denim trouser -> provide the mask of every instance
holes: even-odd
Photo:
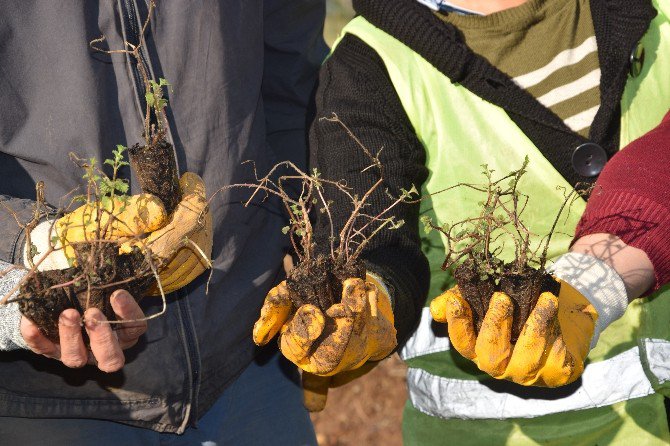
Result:
[[[238,379],[229,386],[215,404],[198,420],[197,427],[187,429],[183,435],[162,433],[112,422],[89,419],[37,419],[0,417],[0,444],[28,446],[46,444],[53,446],[79,445],[106,446],[111,445],[138,446],[167,445],[171,446],[192,445],[214,446],[227,445],[317,445],[315,436],[308,412],[303,408],[302,393],[296,368],[277,352],[270,359],[251,363]]]

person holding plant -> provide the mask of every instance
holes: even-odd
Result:
[[[22,227],[34,218],[35,183],[44,181],[44,201],[52,209],[68,209],[66,215],[48,215],[63,225],[90,212],[84,207],[72,214],[68,202],[86,187],[81,170],[72,164],[69,152],[104,163],[118,144],[130,147],[143,139],[146,104],[150,97],[135,59],[127,53],[141,45],[140,56],[152,80],[167,79],[171,85],[165,134],[177,157],[183,197],[171,214],[138,195],[137,178],[122,168],[119,179],[131,180],[126,202],[114,216],[120,227],[109,236],[159,240],[155,254],[174,259],[158,272],[168,297],[164,314],[147,322],[144,318],[160,313],[164,304],[157,297],[129,295],[120,284],[109,301],[117,319],[127,321],[114,330],[100,311],[68,309],[57,316],[59,339],[50,339],[19,311],[16,303],[0,306],[0,372],[4,380],[0,390],[0,441],[4,444],[96,445],[197,444],[316,444],[313,428],[303,404],[297,368],[280,356],[275,348],[257,349],[250,330],[267,293],[283,275],[282,261],[288,248],[280,230],[285,222],[273,212],[239,205],[242,196],[233,192],[210,197],[223,185],[253,178],[253,169],[242,162],[253,158],[261,171],[283,158],[305,167],[307,107],[326,48],[322,36],[325,7],[323,0],[292,1],[286,0],[223,0],[196,4],[159,1],[145,33],[142,27],[154,2],[2,2],[0,24],[0,252],[0,288],[3,296],[21,280],[25,258],[37,262],[49,250],[51,223]],[[76,227],[56,234],[65,247],[86,239],[86,231]],[[72,263],[64,256],[39,266],[60,269]],[[173,252],[184,243],[190,248]],[[210,266],[213,274],[200,274]]]
[[[646,175],[639,169],[614,189],[608,175],[591,191],[592,209],[585,214],[586,199],[578,198],[552,230],[553,223],[567,191],[593,183],[608,162],[621,165],[650,140],[645,139],[617,152],[659,125],[670,106],[670,5],[667,1],[509,0],[490,1],[386,0],[353,0],[358,16],[345,27],[322,71],[316,100],[317,118],[337,116],[356,138],[328,119],[316,119],[311,130],[311,162],[324,178],[342,178],[358,197],[380,178],[359,146],[379,156],[385,186],[370,197],[368,215],[376,215],[405,191],[421,186],[421,201],[409,200],[394,210],[405,226],[376,236],[362,255],[367,268],[388,291],[402,357],[408,363],[409,400],[405,409],[403,426],[404,444],[566,444],[666,444],[670,440],[663,395],[670,395],[667,359],[670,355],[670,295],[660,287],[667,279],[667,200],[655,200],[648,194],[667,189],[667,174]],[[482,184],[482,165],[502,176],[522,165],[526,158],[529,163],[518,190],[529,197],[525,212],[534,247],[553,230],[547,254],[561,291],[545,293],[521,331],[517,344],[510,343],[512,305],[504,294],[492,299],[480,332],[476,334],[467,302],[442,294],[453,287],[453,279],[440,269],[445,257],[444,241],[435,232],[420,236],[419,216],[428,216],[440,224],[466,219],[479,213],[481,198],[469,187],[438,193],[456,184]],[[350,201],[334,199],[330,210],[337,232],[352,210]],[[304,357],[322,348],[318,334],[311,339],[308,322],[302,332],[310,340]],[[498,247],[508,263],[515,256],[509,245]],[[299,365],[304,364],[289,347],[282,352]],[[340,370],[364,371],[358,362]],[[318,214],[315,232],[328,222]],[[282,332],[295,324],[289,316]]]

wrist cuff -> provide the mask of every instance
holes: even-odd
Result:
[[[548,271],[569,284],[579,292],[592,304],[598,315],[591,343],[591,350],[596,345],[600,334],[613,322],[622,317],[628,305],[628,298],[624,283],[614,268],[597,258],[589,255],[578,253],[568,253],[561,256],[549,267]]]
[[[368,279],[373,279],[375,283],[385,294],[388,298],[392,309],[394,308],[394,301],[388,288],[381,277],[374,273],[367,271],[366,275],[367,275]]]

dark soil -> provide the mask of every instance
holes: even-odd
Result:
[[[497,286],[492,277],[485,281],[481,281],[473,263],[468,261],[456,268],[454,276],[462,295],[471,307],[476,331],[478,333],[489,305],[493,292],[500,291],[508,295],[513,300],[513,320],[511,342],[516,342],[524,325],[542,292],[548,291],[558,295],[560,285],[552,276],[542,269],[537,270],[527,266],[521,274],[511,272],[511,265],[505,265],[503,273]]]
[[[500,290],[509,296],[512,300],[514,304],[513,313],[512,342],[516,342],[523,326],[528,318],[542,292],[549,291],[558,296],[560,285],[552,276],[542,269],[536,270],[527,266],[522,274],[515,274],[507,273],[500,279]]]
[[[366,270],[362,262],[355,261],[347,264],[338,264],[328,256],[319,255],[315,258],[301,263],[292,270],[287,279],[287,286],[296,309],[305,304],[312,304],[324,311],[334,304],[340,303],[342,295],[342,282],[349,278],[359,278],[365,280]]]
[[[488,309],[491,297],[496,288],[493,279],[482,281],[473,263],[468,261],[458,266],[454,272],[454,276],[457,282],[460,292],[469,304],[472,310],[475,329],[478,334],[484,317]]]
[[[50,340],[57,342],[59,337],[58,332],[58,320],[62,310],[76,308],[82,316],[86,309],[93,307],[100,309],[110,321],[116,319],[109,300],[112,293],[118,289],[125,289],[139,301],[143,292],[153,281],[149,266],[141,252],[137,248],[129,255],[117,255],[118,246],[109,243],[101,244],[83,243],[76,247],[78,258],[84,258],[91,249],[96,249],[96,275],[87,280],[83,277],[64,287],[50,288],[70,282],[83,275],[82,267],[77,266],[62,270],[38,272],[22,286],[17,299],[21,313],[33,321]],[[131,278],[135,278],[127,283],[106,287],[105,284],[111,284]],[[88,292],[89,283],[92,289]]]
[[[131,166],[137,175],[143,192],[152,194],[162,201],[168,214],[172,213],[181,199],[181,194],[175,157],[172,145],[163,138],[157,138],[156,142],[143,146],[136,144],[128,150]]]

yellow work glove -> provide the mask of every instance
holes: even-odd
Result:
[[[339,387],[348,383],[364,375],[374,368],[380,362],[376,361],[368,361],[359,368],[342,372],[329,376],[322,376],[303,371],[302,374],[302,381],[304,401],[304,406],[311,412],[318,412],[324,410],[327,400],[328,389]]]
[[[147,194],[129,196],[126,201],[116,198],[103,208],[98,209],[96,205],[86,204],[55,221],[43,221],[31,231],[30,240],[32,246],[25,246],[24,263],[30,267],[29,256],[40,270],[66,269],[74,263],[75,255],[73,244],[98,240],[119,240],[140,237],[165,225],[167,221],[166,211],[161,201],[153,195]],[[57,249],[49,253],[51,244]],[[41,258],[48,253],[47,258]],[[57,241],[54,245],[54,236]]]
[[[253,335],[254,342],[259,345],[264,345],[280,332],[280,349],[284,355],[304,371],[317,375],[330,376],[341,372],[359,368],[368,361],[378,361],[389,355],[397,345],[393,314],[389,295],[380,281],[368,274],[365,281],[355,278],[344,280],[341,302],[333,305],[324,313],[314,305],[308,304],[302,306],[295,311],[285,281],[269,292],[262,308],[260,317],[254,326]]]
[[[623,315],[627,302],[625,288],[616,271],[601,261],[587,255],[570,253],[560,257],[552,269],[561,286],[558,297],[549,292],[542,293],[523,327],[516,343],[511,343],[513,304],[509,296],[500,292],[494,293],[478,334],[475,334],[471,309],[456,286],[431,301],[430,310],[435,321],[448,324],[448,331],[451,343],[460,354],[474,362],[480,369],[495,378],[506,379],[522,385],[554,387],[570,384],[580,377],[584,369],[584,360],[597,341],[599,335],[609,324]]]
[[[261,311],[260,317],[254,326],[253,338],[256,345],[265,345],[280,332],[280,348],[284,356],[301,368],[305,407],[311,412],[321,411],[325,406],[329,388],[342,385],[365,374],[393,351],[397,344],[393,313],[389,294],[380,279],[368,273],[365,280],[351,278],[343,281],[342,302],[332,305],[324,314],[314,305],[303,305],[295,311],[285,281],[269,291]]]
[[[205,185],[202,179],[196,173],[186,172],[180,179],[182,198],[166,225],[150,234],[146,239],[121,247],[122,251],[130,251],[132,244],[148,247],[161,266],[159,273],[162,288],[165,293],[173,292],[187,285],[210,267],[213,238],[212,229],[212,219],[207,201]],[[155,284],[147,294],[156,296],[161,294],[159,288]]]

